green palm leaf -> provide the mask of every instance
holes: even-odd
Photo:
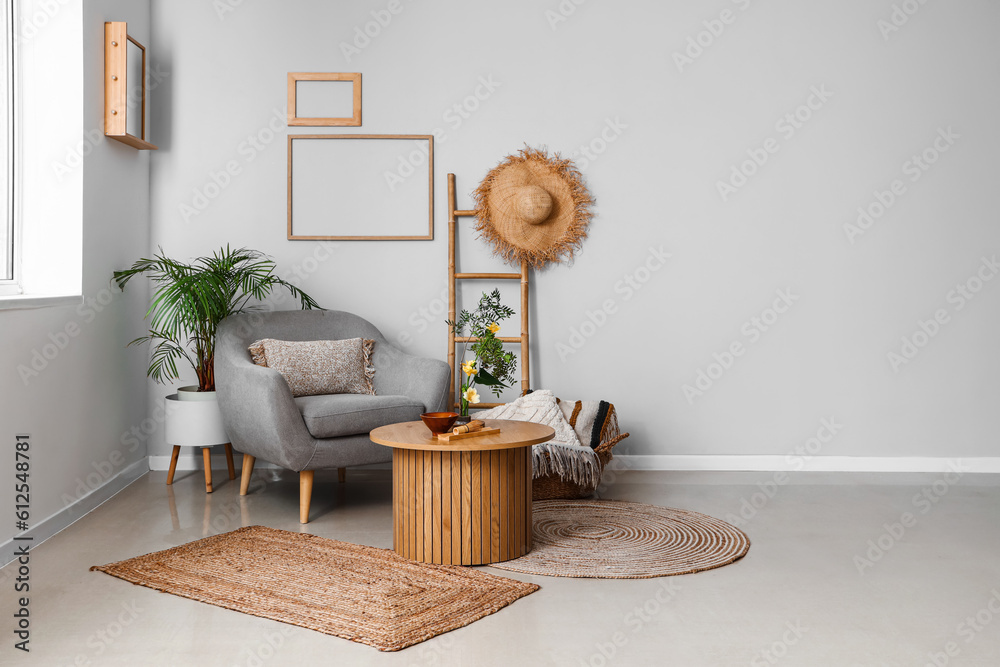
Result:
[[[113,279],[122,291],[135,276],[147,275],[153,284],[153,296],[145,317],[149,322],[149,333],[133,341],[129,345],[149,343],[153,346],[147,376],[162,384],[178,378],[177,362],[184,359],[194,368],[199,379],[199,389],[205,391],[214,389],[214,357],[217,326],[228,316],[260,308],[256,302],[264,301],[275,288],[285,289],[298,300],[302,309],[320,308],[317,302],[299,288],[274,275],[275,263],[271,258],[257,251],[243,248],[234,250],[227,246],[208,256],[195,258],[188,264],[166,257],[161,249],[151,258],[138,259],[129,269],[113,272]]]

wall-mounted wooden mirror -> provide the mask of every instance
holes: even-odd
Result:
[[[147,136],[147,64],[145,47],[128,35],[126,22],[105,22],[105,135],[141,150],[157,150],[156,146],[149,142]]]

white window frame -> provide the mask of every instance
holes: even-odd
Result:
[[[0,184],[6,191],[6,209],[3,213],[3,224],[7,227],[6,242],[0,251],[7,256],[7,265],[10,275],[0,274],[0,296],[15,295],[22,293],[20,277],[20,261],[19,244],[21,229],[20,223],[18,190],[19,180],[19,156],[20,144],[17,129],[20,120],[19,105],[19,73],[16,49],[16,0],[4,0],[4,18],[6,74],[6,90],[2,91],[4,96],[2,101],[7,107],[6,127],[0,129],[7,133],[7,153],[3,158],[7,160],[7,175],[6,182]]]
[[[54,174],[50,155],[61,154],[78,146],[84,137],[85,107],[84,69],[87,64],[81,57],[86,47],[95,53],[103,44],[103,37],[83,29],[83,3],[63,0],[1,0],[0,17],[7,2],[13,2],[15,66],[14,74],[15,184],[14,196],[15,252],[14,270],[19,294],[0,294],[0,329],[5,316],[2,311],[72,306],[82,304],[83,249],[83,165],[79,164],[67,174]],[[66,66],[52,69],[51,62],[65,62]]]

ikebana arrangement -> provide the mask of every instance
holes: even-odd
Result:
[[[504,350],[503,343],[497,336],[502,321],[511,317],[514,313],[513,309],[502,304],[499,290],[495,289],[491,294],[483,293],[475,311],[462,310],[456,321],[445,320],[456,336],[473,338],[472,342],[466,342],[461,357],[460,415],[466,418],[469,414],[469,405],[482,402],[476,386],[488,387],[497,397],[513,383],[513,374],[516,367],[516,354]],[[466,360],[466,355],[470,349],[473,354],[472,360]]]

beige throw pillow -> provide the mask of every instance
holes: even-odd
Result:
[[[376,394],[372,381],[375,371],[371,358],[375,342],[369,339],[353,338],[344,340],[288,341],[265,339],[254,342],[248,349],[255,364],[276,370],[285,378],[294,397],[328,394]]]

